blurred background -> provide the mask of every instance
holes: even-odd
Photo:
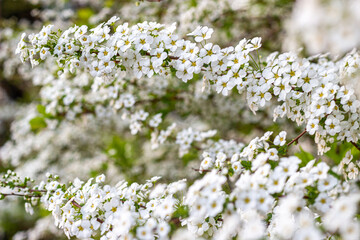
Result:
[[[77,177],[89,178],[105,172],[109,177],[109,182],[115,182],[122,178],[132,181],[142,181],[153,175],[160,175],[169,181],[185,177],[194,178],[195,174],[187,170],[192,166],[199,166],[198,154],[191,152],[179,158],[176,146],[167,146],[154,152],[149,149],[149,139],[147,135],[131,136],[125,123],[116,115],[103,119],[91,116],[73,121],[64,121],[56,128],[33,132],[28,122],[37,112],[36,107],[41,101],[40,91],[45,85],[44,80],[52,66],[46,65],[35,71],[27,64],[22,64],[18,56],[14,53],[21,34],[41,31],[42,25],[53,24],[58,29],[65,29],[70,26],[84,24],[93,27],[115,15],[120,17],[120,21],[134,24],[144,21],[155,21],[166,24],[177,23],[177,34],[184,36],[200,25],[214,28],[212,41],[223,47],[235,45],[243,38],[262,37],[263,46],[260,54],[266,57],[269,53],[277,51],[294,51],[304,57],[328,52],[328,59],[338,59],[360,45],[360,0],[163,0],[158,3],[130,0],[0,0],[0,173],[8,169],[13,169],[24,175],[40,178],[48,171],[59,174],[65,181]],[[255,136],[259,136],[268,130],[279,132],[289,123],[284,119],[273,124],[270,109],[254,115],[247,109],[246,104],[238,95],[225,99],[221,96],[209,96],[198,98],[196,87],[188,89],[191,94],[189,102],[181,106],[163,105],[178,123],[190,123],[200,129],[218,129],[222,139],[236,139],[244,143]],[[65,239],[64,234],[55,227],[49,213],[39,207],[33,216],[25,213],[23,201],[0,201],[0,239]],[[356,85],[359,78],[345,79],[345,84],[353,85],[356,91],[360,91]],[[315,154],[316,150],[306,140],[302,147]],[[147,109],[156,109],[160,106],[149,105]],[[301,130],[294,128],[293,137]],[[338,158],[341,159],[342,150],[338,149]],[[189,110],[194,114],[189,117]]]

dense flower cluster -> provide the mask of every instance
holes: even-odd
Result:
[[[328,146],[336,139],[356,143],[359,137],[358,118],[360,102],[356,98],[352,90],[340,85],[341,76],[351,73],[353,68],[347,66],[351,56],[337,62],[331,62],[321,57],[313,59],[302,59],[292,53],[272,54],[264,61],[255,61],[252,53],[261,47],[261,39],[243,40],[236,46],[222,49],[217,45],[207,42],[214,30],[206,27],[198,27],[188,35],[193,37],[195,42],[181,39],[174,33],[175,25],[168,27],[152,22],[146,22],[130,27],[126,23],[113,28],[114,22],[119,19],[115,17],[88,32],[87,26],[73,27],[67,30],[59,36],[53,31],[51,25],[44,27],[40,33],[28,35],[30,45],[26,43],[24,34],[18,46],[17,51],[23,60],[29,59],[34,67],[49,56],[54,56],[59,64],[60,68],[68,68],[72,71],[79,68],[85,68],[94,77],[101,77],[104,84],[114,81],[124,71],[133,74],[136,78],[168,75],[172,73],[184,82],[194,78],[196,74],[203,73],[203,83],[213,85],[218,93],[227,96],[235,89],[240,93],[246,93],[248,104],[251,110],[255,112],[264,107],[273,98],[277,98],[279,105],[274,112],[274,118],[286,116],[299,124],[305,123],[307,132],[316,136],[315,140],[320,154],[330,150]],[[132,130],[135,134],[141,126],[137,120],[132,126]],[[124,103],[119,103],[114,101],[115,106],[124,106]],[[70,99],[69,104],[73,99],[69,94]],[[146,120],[140,117],[135,119]]]
[[[275,26],[272,17],[277,14],[255,13],[258,6],[266,5],[259,1],[233,1],[227,0],[183,1],[177,0],[161,1],[162,9],[153,8],[145,2],[136,7],[132,1],[122,3],[122,8],[118,10],[116,0],[103,2],[88,0],[55,1],[29,0],[41,6],[41,10],[33,10],[32,15],[55,24],[42,27],[39,33],[23,33],[16,49],[14,38],[22,28],[0,30],[0,42],[6,43],[0,49],[0,65],[6,65],[5,76],[10,77],[18,74],[39,88],[40,105],[25,107],[11,126],[11,139],[0,148],[0,165],[12,168],[0,178],[0,204],[6,204],[16,196],[24,199],[26,212],[33,214],[39,204],[52,213],[51,220],[68,238],[95,239],[354,239],[360,239],[359,205],[360,201],[359,172],[360,129],[359,125],[360,103],[353,88],[347,84],[359,75],[360,56],[356,49],[337,60],[329,60],[327,54],[303,58],[293,52],[281,53],[275,52],[264,58],[270,44],[259,37],[234,43],[233,34],[244,36],[236,26],[250,13],[236,14],[245,9],[255,10],[250,15],[263,14],[255,18],[264,19]],[[40,221],[32,231],[18,233],[13,239],[38,239],[45,227],[39,227]],[[120,24],[118,16],[93,27],[111,14],[122,16],[127,22]],[[76,25],[64,31],[56,29],[73,25],[71,18],[78,18]],[[291,147],[307,134],[301,141],[300,152]],[[46,171],[46,180],[36,184],[31,178],[38,177],[40,182]],[[314,157],[316,150],[310,146],[315,141],[320,158]],[[140,12],[148,14],[147,21],[143,22]],[[7,56],[14,53],[21,56],[19,60]],[[296,122],[298,129],[290,129],[291,122]],[[272,0],[267,4],[276,6],[279,0]],[[227,29],[229,20],[234,22],[231,29]],[[270,35],[278,30],[273,26]],[[295,133],[300,134],[290,141]]]
[[[155,177],[141,185],[134,183],[129,186],[125,181],[120,182],[114,187],[107,185],[101,186],[105,180],[105,176],[101,175],[84,183],[80,180],[76,179],[67,186],[57,181],[57,176],[49,175],[47,182],[43,182],[31,189],[25,188],[28,180],[22,181],[14,172],[8,172],[1,183],[14,184],[12,188],[20,190],[7,190],[2,188],[2,196],[11,195],[25,196],[26,198],[35,199],[41,196],[41,201],[50,212],[51,210],[55,220],[55,224],[64,230],[65,234],[69,237],[74,235],[78,238],[88,238],[95,235],[98,229],[103,236],[102,239],[117,239],[120,237],[124,238],[131,236],[130,231],[135,225],[142,224],[136,230],[136,234],[139,239],[147,239],[152,238],[155,234],[161,238],[165,238],[170,231],[170,227],[167,222],[171,220],[170,217],[179,203],[173,196],[177,192],[184,190],[185,185],[185,181],[179,181],[165,186],[160,184],[154,187],[154,184],[160,177]],[[31,213],[32,209],[30,203],[26,203],[27,211]]]
[[[77,179],[67,185],[60,183],[57,176],[48,175],[48,180],[32,187],[28,183],[33,180],[27,178],[22,179],[12,172],[8,172],[1,181],[1,191],[3,198],[11,195],[22,196],[27,200],[26,207],[28,212],[32,212],[32,205],[39,199],[52,214],[56,225],[64,230],[66,235],[81,238],[88,238],[100,233],[103,239],[133,238],[142,239],[166,239],[171,236],[173,227],[187,226],[188,231],[197,236],[218,239],[228,239],[235,236],[248,239],[256,239],[266,236],[276,239],[280,238],[321,239],[335,234],[346,239],[356,239],[360,232],[358,221],[353,218],[357,211],[356,206],[360,200],[359,189],[352,181],[346,182],[325,163],[314,160],[305,163],[295,156],[283,157],[276,152],[281,151],[282,146],[268,142],[272,133],[266,133],[263,137],[254,139],[250,144],[228,157],[220,151],[216,157],[216,170],[210,171],[202,178],[196,181],[187,189],[185,180],[167,184],[154,184],[159,178],[155,177],[143,184],[134,183],[129,186],[125,181],[121,181],[114,187],[103,185],[106,176],[101,175],[84,183]],[[186,192],[185,198],[180,197]]]

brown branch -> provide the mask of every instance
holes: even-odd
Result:
[[[81,209],[83,207],[81,205],[74,200],[73,199],[71,203],[75,206]]]
[[[351,141],[350,143],[354,146],[360,151],[360,148],[355,142]]]
[[[305,129],[304,131],[290,142],[286,145],[289,146],[295,142],[296,142],[307,132]]]
[[[40,197],[42,196],[30,195],[24,194],[18,193],[20,194],[16,193],[10,193],[4,194],[6,193],[0,193],[0,195],[5,196],[3,197],[10,196],[18,196],[31,198],[34,197]]]
[[[28,189],[25,191],[29,191],[30,193],[37,192],[47,192],[46,190],[32,189]],[[29,188],[26,186],[14,185],[14,187],[24,189]],[[5,184],[6,187],[8,183],[4,181],[1,181],[0,179],[0,184]]]
[[[201,172],[199,171],[204,172],[211,172],[211,170],[205,170],[204,168],[204,170],[193,168],[191,168],[195,171]]]
[[[196,144],[191,144],[192,147],[198,151],[202,151],[203,149],[201,147],[194,145]]]

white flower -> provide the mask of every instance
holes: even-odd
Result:
[[[157,226],[157,231],[160,237],[166,238],[167,237],[170,230],[170,227],[168,223],[164,222],[160,222]]]
[[[276,136],[274,140],[274,144],[279,146],[283,146],[286,142],[286,137],[287,133],[284,131],[283,131],[279,133],[280,134]]]
[[[278,152],[276,148],[271,148],[269,149],[268,149],[267,153],[269,153],[269,159],[271,160],[275,160],[275,161],[279,160]]]
[[[232,167],[234,171],[234,172],[238,174],[239,173],[242,171],[241,164],[240,162],[234,162],[232,163]]]
[[[202,42],[204,40],[210,39],[213,32],[213,29],[205,26],[203,27],[199,26],[191,33],[187,35],[192,36],[194,36],[196,42]]]
[[[102,174],[96,177],[96,181],[97,183],[101,183],[105,181],[106,178],[104,174]]]
[[[314,174],[315,178],[318,179],[325,179],[327,177],[327,173],[330,168],[326,163],[322,162],[320,162],[320,163],[315,166],[317,167],[313,167],[310,171],[311,174]]]
[[[201,163],[200,168],[200,170],[206,170],[210,169],[213,165],[213,160],[209,157],[205,157]]]
[[[78,238],[88,238],[91,236],[90,225],[91,225],[89,220],[77,220],[72,226],[72,230],[71,228],[72,234],[73,234]]]
[[[150,44],[152,44],[154,40],[155,39],[151,36],[145,34],[141,34],[136,38],[134,42],[136,50],[137,51],[143,50],[145,51],[150,50]]]
[[[235,82],[228,79],[230,78],[226,75],[225,76],[220,76],[216,83],[216,89],[217,93],[221,93],[225,96],[229,95],[229,90],[230,92],[235,85]]]
[[[351,164],[349,164],[347,169],[348,173],[348,178],[351,179],[356,179],[357,175],[358,177],[359,171],[359,167],[357,166],[352,162],[349,163]]]
[[[208,211],[208,215],[214,217],[218,214],[223,210],[223,205],[225,201],[224,197],[220,196],[215,196],[208,200],[208,207],[207,205]]]
[[[338,182],[337,178],[333,177],[332,175],[328,174],[326,179],[320,179],[318,182],[318,190],[321,192],[328,191],[334,188]]]
[[[79,39],[80,38],[87,32],[88,28],[86,25],[81,25],[83,26],[79,27],[77,31],[76,31],[74,35],[76,39]]]
[[[314,207],[315,207],[320,211],[324,213],[328,211],[330,208],[332,200],[326,193],[320,193],[316,199],[315,202]]]
[[[310,119],[310,121],[308,121],[306,128],[307,132],[311,135],[314,135],[315,133],[319,128],[319,120],[317,119]]]
[[[150,240],[154,239],[154,236],[150,227],[146,226],[141,226],[143,227],[138,227],[136,231],[136,235],[139,239],[144,240]]]
[[[238,198],[235,203],[237,208],[238,208],[244,211],[247,210],[251,209],[255,207],[257,203],[256,200],[256,195],[254,192],[250,191],[245,191],[247,192],[242,192]]]
[[[278,193],[282,191],[284,187],[285,183],[285,176],[278,174],[273,173],[270,177],[267,183],[267,189],[269,193]]]
[[[50,55],[49,48],[47,48],[43,47],[40,51],[40,58],[43,60],[48,56]]]
[[[328,116],[325,122],[326,125],[325,126],[326,129],[331,136],[333,136],[341,131],[340,121],[336,118],[334,116],[330,115],[331,116]]]
[[[149,124],[150,126],[155,128],[159,126],[159,125],[162,121],[162,114],[160,113],[155,115],[150,119]]]

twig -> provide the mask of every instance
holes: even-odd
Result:
[[[28,189],[25,191],[31,192],[29,193],[38,192],[47,192],[46,190],[32,189]],[[29,188],[26,186],[14,185],[14,187],[24,189]],[[0,180],[0,184],[5,184],[5,187],[8,183],[4,181],[3,181]]]
[[[19,196],[31,198],[34,197],[42,197],[40,196],[32,195],[22,194],[14,193],[10,193],[4,194],[6,193],[0,193],[0,195],[5,196],[3,197],[10,196]]]
[[[195,171],[201,172],[199,171],[204,172],[211,172],[211,170],[205,170],[204,168],[204,170],[193,168],[191,168]]]
[[[354,146],[360,151],[360,148],[355,142],[351,141],[350,143]]]
[[[307,132],[305,129],[304,131],[290,142],[286,145],[289,146],[295,142],[296,142]]]
[[[75,206],[79,208],[81,208],[83,207],[74,200],[73,199],[71,203]]]

